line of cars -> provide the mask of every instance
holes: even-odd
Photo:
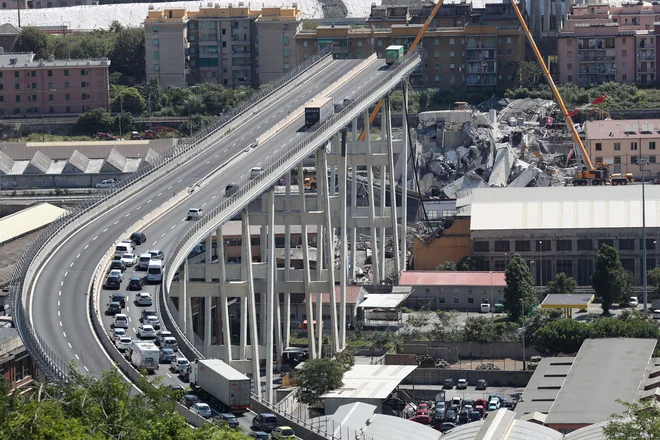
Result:
[[[158,249],[149,250],[138,255],[136,252],[138,246],[144,243],[147,239],[145,234],[139,231],[131,234],[130,238],[124,240],[115,246],[115,255],[109,266],[109,270],[104,283],[104,289],[119,289],[123,280],[123,273],[129,268],[133,267],[135,271],[140,270],[146,270],[146,277],[136,275],[131,278],[127,290],[141,290],[145,282],[158,283],[162,281],[162,276],[164,269],[164,253]]]

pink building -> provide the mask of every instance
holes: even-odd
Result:
[[[0,114],[11,115],[52,114],[78,114],[97,108],[109,109],[110,100],[109,91],[109,69],[110,61],[106,59],[96,60],[34,60],[34,53],[9,53],[0,55]]]

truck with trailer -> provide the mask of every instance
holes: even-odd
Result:
[[[389,67],[397,63],[401,63],[404,58],[404,47],[401,45],[391,45],[386,48],[386,63]]]
[[[321,98],[314,98],[305,105],[305,126],[310,127],[325,120],[333,114],[334,114],[334,100],[330,97],[325,97]]]
[[[160,352],[158,347],[154,344],[150,342],[134,342],[131,349],[127,351],[126,356],[131,358],[130,359],[131,364],[138,370],[145,370],[149,373],[152,373],[158,370],[159,366],[159,358]]]
[[[202,391],[208,394],[217,406],[220,412],[229,412],[238,414],[242,414],[249,409],[251,388],[251,379],[224,362],[217,359],[198,359],[191,364],[190,387],[197,392]]]

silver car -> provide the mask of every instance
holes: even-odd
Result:
[[[172,361],[171,365],[171,369],[174,373],[178,374],[182,374],[187,372],[190,367],[190,363],[187,359],[183,358],[177,358],[176,360]]]

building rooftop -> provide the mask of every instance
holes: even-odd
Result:
[[[501,287],[506,285],[504,272],[481,272],[459,271],[402,271],[399,284],[401,285],[422,286],[426,285],[443,286],[490,286]]]
[[[362,294],[360,286],[346,286],[346,303],[356,305],[360,303],[361,294]],[[330,300],[330,296],[329,293],[322,293],[322,304],[329,304]],[[336,300],[336,304],[340,304],[340,287],[335,285]],[[312,302],[316,304],[316,295],[314,295]],[[306,304],[306,295],[302,302]]]
[[[0,25],[0,35],[6,35],[17,36],[20,32],[21,29],[14,25],[10,23],[5,23]]]
[[[660,137],[660,119],[636,119],[634,120],[615,120],[587,121],[584,127],[585,135],[588,140],[624,139],[629,138],[633,140],[648,138],[656,138]]]
[[[594,301],[594,294],[547,294],[541,305],[542,308],[586,308]]]
[[[98,60],[71,59],[63,60],[50,59],[46,60],[34,60],[34,53],[4,53],[0,55],[0,68],[4,69],[43,68],[76,67],[82,68],[87,67],[110,66],[110,60],[106,58],[102,58]]]
[[[393,293],[383,294],[373,293],[367,294],[365,300],[360,303],[358,307],[363,308],[395,308],[399,306],[403,301],[409,297],[411,292],[409,291],[406,293]]]
[[[553,357],[542,359],[537,366],[533,375],[526,387],[522,396],[516,407],[517,418],[537,412],[547,414],[550,410],[575,360],[575,357]]]
[[[4,217],[0,221],[0,243],[4,243],[41,228],[47,225],[62,215],[67,214],[66,210],[47,203],[41,203]]]
[[[563,434],[547,427],[531,422],[514,419],[517,413],[503,408],[494,412],[490,412],[485,420],[474,422],[459,426],[442,437],[443,440],[471,440],[475,439],[502,440],[559,440],[563,439]]]
[[[344,385],[340,388],[329,392],[324,395],[323,398],[348,399],[386,399],[396,387],[409,375],[418,367],[416,366],[388,365],[378,365],[356,364],[348,371],[344,373],[343,380]]]
[[[584,341],[552,406],[546,420],[547,426],[567,424],[592,424],[607,420],[612,414],[621,413],[625,408],[616,401],[634,402],[657,342],[651,339],[617,338],[589,339]]]

